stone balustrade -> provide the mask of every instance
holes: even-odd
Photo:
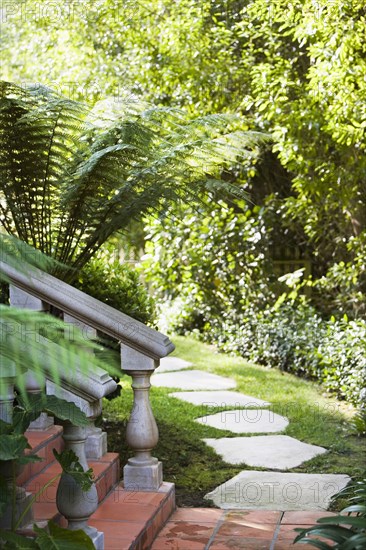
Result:
[[[66,321],[76,324],[91,337],[98,331],[118,340],[121,346],[121,370],[131,376],[134,395],[134,402],[127,428],[127,444],[134,450],[134,455],[124,467],[124,486],[134,491],[157,491],[162,483],[162,464],[151,454],[158,441],[158,430],[149,400],[150,379],[161,358],[172,352],[174,347],[169,338],[120,312],[106,305],[52,276],[37,269],[32,269],[31,276],[17,271],[3,261],[0,261],[0,268],[11,282],[13,299],[12,303],[18,307],[47,310],[50,305],[62,312]],[[94,369],[87,375],[76,369],[71,379],[61,374],[61,383],[56,385],[53,381],[47,380],[47,392],[74,402],[85,412],[90,421],[90,427],[85,429],[64,425],[65,447],[74,449],[83,466],[87,468],[87,458],[98,458],[106,452],[106,434],[94,426],[94,420],[101,412],[102,397],[115,390],[116,384],[104,370]],[[90,530],[86,521],[94,510],[93,495],[86,499],[92,503],[87,510],[83,510],[84,497],[75,490],[70,488],[70,480],[64,476],[58,498],[58,505],[61,513],[67,517],[70,529],[82,527],[87,533],[92,535],[96,548],[103,548],[102,535]],[[9,395],[3,390],[0,396],[0,406],[9,409]],[[73,492],[73,502],[72,509],[67,510],[65,494]],[[34,381],[30,375],[29,384],[33,384],[33,391],[41,391],[42,388],[34,386]],[[44,361],[47,366],[47,342],[45,341]]]

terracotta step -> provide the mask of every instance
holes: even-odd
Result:
[[[43,471],[49,464],[55,460],[53,453],[53,448],[60,452],[64,444],[62,437],[63,428],[57,425],[53,425],[46,430],[38,431],[40,430],[34,431],[28,430],[24,435],[27,437],[28,441],[32,448],[26,450],[26,453],[36,454],[43,459],[42,461],[29,464],[26,465],[17,479],[18,484],[22,485],[29,480]]]
[[[118,453],[108,453],[99,460],[89,460],[89,466],[93,468],[100,506],[90,520],[90,525],[94,526],[105,535],[105,550],[147,550],[151,548],[154,540],[161,531],[175,509],[175,495],[174,484],[164,483],[158,492],[148,492],[126,491],[120,481],[120,466]],[[27,466],[19,477],[18,482],[24,486],[26,490],[35,494],[61,472],[60,466],[54,459],[52,449],[56,448],[58,452],[63,448],[62,428],[58,426],[53,426],[44,432],[37,431],[27,432],[26,435],[32,447],[29,451],[39,455],[45,460]],[[47,521],[51,519],[61,525],[66,527],[66,519],[59,514],[56,505],[56,494],[59,478],[58,476],[37,499],[33,505],[34,518],[37,523]]]
[[[174,483],[163,483],[159,491],[155,492],[126,491],[121,484],[110,493],[91,518],[89,523],[100,531],[104,532],[105,540],[105,550],[147,550],[151,548],[154,540],[165,524],[175,509],[175,494]]]
[[[29,481],[24,484],[25,489],[34,494],[38,493],[40,489],[56,477],[56,478],[36,500],[33,506],[34,517],[37,522],[40,521],[53,519],[55,521],[63,523],[56,507],[56,495],[61,469],[60,465],[55,461],[50,464],[38,474],[32,477]],[[108,453],[100,459],[93,461],[89,460],[89,466],[94,470],[95,481],[98,493],[99,502],[101,502],[111,490],[119,481],[120,477],[119,460],[119,455],[116,453]]]

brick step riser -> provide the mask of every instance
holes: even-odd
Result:
[[[36,476],[44,472],[55,460],[53,452],[54,448],[59,453],[64,447],[64,442],[62,438],[61,432],[60,434],[43,445],[32,448],[32,453],[42,458],[42,461],[26,464],[17,478],[17,485],[23,485]]]

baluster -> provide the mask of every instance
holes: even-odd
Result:
[[[124,486],[127,490],[148,491],[157,491],[162,483],[162,463],[156,458],[151,455],[152,449],[157,445],[159,437],[158,430],[149,399],[150,378],[159,362],[123,344],[121,344],[121,353],[122,370],[132,377],[132,386],[134,394],[134,401],[126,432],[126,442],[135,452],[134,457],[130,458],[124,468]]]
[[[104,550],[104,534],[95,528],[88,525],[88,521],[90,517],[96,510],[98,506],[98,499],[97,490],[95,484],[87,491],[83,491],[82,489],[69,474],[62,473],[59,483],[56,496],[56,502],[58,510],[68,520],[68,529],[73,530],[82,529],[92,540],[96,549],[99,550]],[[78,457],[80,463],[85,471],[89,469],[85,453],[86,428],[72,426],[71,424],[64,422],[64,428],[63,437],[65,444],[65,450],[73,450]]]
[[[89,419],[90,425],[87,429],[87,438],[85,446],[85,450],[87,458],[100,459],[107,451],[107,433],[102,431],[102,429],[95,426],[95,421],[102,412],[102,399],[98,400],[91,404],[84,400],[76,401],[74,396],[73,398],[72,394],[63,397],[67,400],[72,401],[83,410]],[[68,314],[64,313],[63,316],[64,321],[78,328],[82,333],[86,341],[96,339],[97,337],[97,331],[93,328]],[[85,346],[85,350],[92,354],[93,352]]]
[[[5,357],[1,357],[0,386],[0,419],[7,423],[11,423],[13,414],[14,390],[14,386],[16,379],[16,369],[14,363]]]
[[[43,312],[47,311],[47,305],[39,299],[20,289],[10,284],[9,288],[10,300],[10,304],[15,307]],[[29,393],[36,394],[43,393],[46,385],[41,386],[39,381],[31,371],[27,371],[25,375],[25,385],[26,389]],[[30,423],[29,430],[44,430],[50,427],[54,423],[54,419],[45,413],[43,413],[34,421]]]

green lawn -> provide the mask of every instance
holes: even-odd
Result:
[[[350,406],[326,395],[318,384],[298,378],[293,375],[249,363],[240,358],[216,352],[213,347],[185,337],[173,337],[176,348],[174,354],[191,362],[195,368],[236,379],[237,391],[272,402],[270,409],[287,417],[291,422],[284,433],[305,442],[325,447],[330,451],[290,471],[348,474],[355,479],[364,475],[366,441],[351,434],[350,420],[354,412]],[[153,454],[163,462],[164,480],[176,483],[177,504],[181,506],[208,506],[209,502],[203,499],[204,494],[248,467],[244,464],[236,468],[226,463],[200,440],[206,437],[234,437],[238,435],[195,423],[194,419],[207,413],[207,409],[189,404],[168,396],[174,389],[151,388],[151,402],[160,432],[160,441]],[[125,444],[125,428],[132,402],[132,393],[129,376],[121,379],[123,390],[121,396],[111,401],[105,401],[103,413],[105,429],[109,432],[109,450],[119,452],[123,465],[131,454]],[[212,413],[219,412],[223,407],[209,408]]]

